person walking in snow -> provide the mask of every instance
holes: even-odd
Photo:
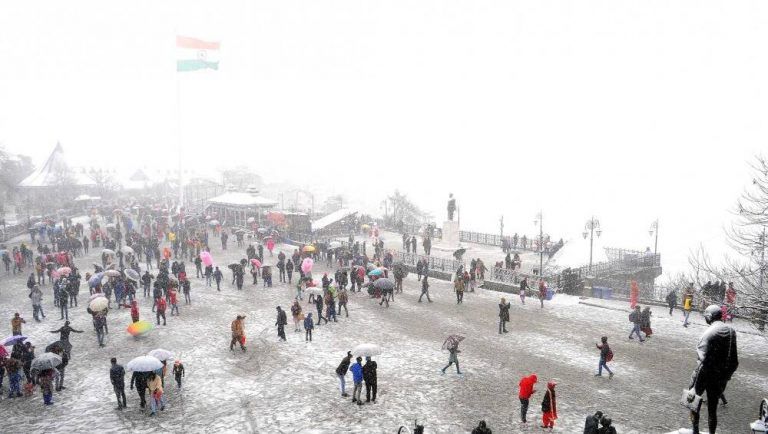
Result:
[[[210,266],[206,268],[206,272],[207,286],[210,287],[211,285],[211,280],[210,276],[212,275],[213,279],[216,283],[217,291],[220,291],[220,287],[221,281],[223,277],[223,274],[219,268],[220,267],[216,267],[214,271],[212,273],[208,273]]]
[[[526,293],[528,289],[528,284],[527,277],[526,277],[521,280],[521,281],[519,285],[519,296],[523,305],[525,305],[525,299],[527,294]]]
[[[666,301],[669,307],[669,316],[672,316],[674,308],[676,307],[677,303],[677,294],[675,289],[671,289],[667,295],[666,297]]]
[[[506,322],[510,321],[510,316],[509,312],[510,312],[511,305],[503,296],[499,305],[499,334],[506,333],[508,332],[506,328]]]
[[[540,301],[541,306],[542,310],[544,306],[544,300],[546,299],[547,295],[547,289],[545,281],[542,278],[539,282],[539,286],[538,297]]]
[[[20,315],[17,311],[14,316],[11,320],[12,335],[16,336],[17,335],[22,335],[22,324],[25,324],[26,322]]]
[[[279,339],[286,341],[286,338],[284,330],[284,326],[287,325],[287,317],[285,311],[283,311],[279,305],[276,309],[277,311],[277,316],[276,323],[278,334]]]
[[[33,317],[36,322],[41,322],[40,316],[45,317],[43,310],[41,301],[42,299],[42,292],[40,289],[39,285],[35,284],[30,292],[29,297],[31,299],[33,310]]]
[[[339,379],[341,394],[342,397],[349,397],[345,390],[345,377],[350,365],[352,357],[352,353],[348,350],[346,357],[344,357],[339,365],[335,371]]]
[[[519,398],[521,405],[521,422],[525,424],[527,421],[527,413],[529,406],[529,401],[532,395],[536,392],[535,385],[538,380],[537,375],[534,373],[528,376],[522,377],[519,383]]]
[[[465,286],[463,277],[460,275],[456,275],[454,281],[454,291],[456,292],[457,304],[463,303],[463,298]]]
[[[140,408],[145,408],[146,404],[146,396],[145,398],[147,387],[147,373],[143,372],[138,372],[134,371],[132,375],[130,385],[130,389],[132,390],[136,387],[136,392],[140,399]]]
[[[640,329],[642,321],[640,306],[636,305],[634,309],[629,316],[629,321],[633,324],[633,328],[629,335],[628,339],[634,339],[633,335],[636,334],[640,342],[645,342],[640,333]]]
[[[167,325],[165,311],[166,313],[167,304],[164,298],[160,297],[157,301],[156,312],[156,319],[157,325],[160,325],[160,318],[162,317],[164,326]]]
[[[314,323],[312,318],[312,314],[310,311],[305,318],[304,321],[305,337],[305,341],[307,341],[311,342],[312,340],[312,331],[314,328]]]
[[[426,296],[429,303],[433,302],[430,298],[429,291],[428,292],[429,286],[427,276],[424,276],[421,287],[421,294],[419,298],[418,302],[422,302],[422,297]]]
[[[599,360],[598,373],[594,376],[602,376],[602,371],[604,367],[609,374],[609,378],[613,378],[614,374],[607,365],[607,362],[611,361],[613,357],[613,353],[610,348],[607,336],[603,336],[601,339],[601,344],[596,344],[596,348],[600,350],[600,356]]]
[[[328,319],[323,317],[322,315],[323,307],[323,297],[319,294],[315,296],[314,304],[315,302],[318,317],[317,324],[318,326],[321,325],[321,321],[324,320],[328,323]]]
[[[117,409],[121,410],[127,407],[126,397],[124,389],[125,383],[124,379],[125,373],[123,366],[117,363],[117,358],[111,358],[110,380],[117,399],[118,405]]]
[[[347,306],[348,302],[348,293],[346,289],[342,287],[339,291],[338,294],[338,313],[340,316],[341,312],[342,308],[343,308],[347,318],[349,317]]]
[[[240,346],[242,351],[245,352],[246,348],[244,344],[245,340],[244,326],[244,322],[245,316],[238,315],[235,320],[231,323],[231,330],[232,336],[230,344],[230,351],[234,351],[234,346],[237,342]]]
[[[458,345],[448,348],[449,354],[448,364],[441,370],[442,374],[445,374],[446,369],[455,363],[457,374],[461,374],[458,358],[457,356],[460,351],[458,348]]]
[[[547,389],[544,395],[541,406],[542,414],[542,428],[549,428],[551,431],[554,427],[554,421],[558,418],[557,409],[555,387],[557,383],[553,381],[549,381],[547,384]]]
[[[641,331],[646,334],[645,338],[647,339],[650,338],[653,333],[651,326],[651,319],[652,313],[649,306],[646,306],[641,313]]]
[[[355,363],[349,368],[353,375],[353,379],[354,385],[352,402],[355,403],[355,402],[359,405],[363,405],[360,398],[361,393],[362,389],[363,373],[362,358],[358,356]]]
[[[184,366],[180,360],[174,360],[173,374],[178,388],[179,390],[182,386],[182,379],[185,375],[185,371]]]
[[[302,310],[298,302],[299,301],[295,299],[291,307],[291,311],[294,324],[295,328],[294,332],[300,332],[300,324],[303,319],[302,316]]]

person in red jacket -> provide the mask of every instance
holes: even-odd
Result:
[[[555,391],[556,382],[550,380],[547,384],[547,390],[542,401],[542,428],[549,428],[550,430],[554,428],[554,422],[557,418],[557,411]]]
[[[164,298],[160,297],[157,302],[156,315],[157,325],[161,324],[160,323],[160,319],[162,316],[163,321],[163,325],[167,325],[166,322],[166,318],[165,313],[167,306],[167,304]]]
[[[134,299],[131,303],[131,309],[130,311],[132,320],[134,323],[138,321],[139,321],[139,309],[138,302]]]
[[[177,292],[175,288],[172,288],[169,294],[171,307],[171,316],[173,316],[175,310],[177,317],[179,314],[179,310],[177,302]]]
[[[521,420],[523,423],[527,423],[527,413],[529,405],[529,400],[532,395],[535,391],[534,387],[538,380],[537,376],[535,373],[528,376],[522,378],[519,383],[519,397],[521,405]]]

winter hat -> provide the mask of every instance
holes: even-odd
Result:
[[[547,383],[547,387],[550,389],[554,389],[554,387],[558,384],[553,380],[551,380]]]

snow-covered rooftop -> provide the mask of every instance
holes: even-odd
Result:
[[[211,204],[248,207],[246,206],[267,207],[272,207],[277,205],[277,201],[260,196],[250,194],[241,192],[228,192],[210,199],[208,199],[208,203]]]
[[[341,220],[357,213],[358,211],[348,208],[342,208],[323,217],[311,223],[311,229],[313,232],[316,231],[321,230],[330,225]]]

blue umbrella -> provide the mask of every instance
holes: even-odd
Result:
[[[103,277],[103,273],[97,273],[89,279],[88,283],[90,287],[93,287],[99,284],[100,284],[101,281]]]
[[[6,338],[0,343],[4,346],[12,346],[16,344],[17,342],[21,342],[27,339],[27,336],[15,335]]]
[[[368,273],[369,276],[379,276],[384,274],[383,270],[377,268],[373,270]]]

